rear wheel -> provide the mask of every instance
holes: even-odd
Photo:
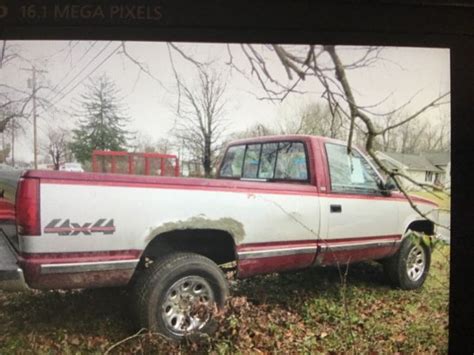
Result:
[[[411,236],[407,236],[403,241],[397,253],[383,262],[384,270],[393,286],[399,288],[408,290],[420,288],[423,284],[428,274],[431,260],[431,249],[419,238],[414,238]]]
[[[214,307],[223,308],[228,292],[227,282],[224,275],[218,266],[211,260],[198,254],[188,253],[175,253],[155,262],[139,276],[135,285],[135,299],[137,316],[141,326],[150,330],[158,332],[172,339],[177,340],[196,332],[204,332],[209,333],[212,329],[212,315]]]

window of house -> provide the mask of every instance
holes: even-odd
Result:
[[[326,147],[332,191],[337,192],[368,193],[379,192],[378,177],[376,173],[365,158],[361,154],[354,150],[350,156],[347,152],[347,147],[343,145],[327,143]]]
[[[288,180],[307,181],[308,177],[307,156],[303,142],[273,142],[271,143],[253,144],[234,146],[229,148],[223,162],[220,174],[221,177],[273,180]]]
[[[433,172],[429,171],[426,171],[425,174],[425,182],[432,182]]]

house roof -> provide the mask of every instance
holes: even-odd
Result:
[[[392,171],[397,170],[400,168],[400,167],[396,165],[389,160],[385,159],[382,159],[384,164],[386,167],[387,168]]]
[[[384,152],[384,154],[404,165],[411,170],[416,170],[438,172],[442,172],[442,170],[437,167],[430,162],[426,157],[420,155],[412,154],[407,154],[391,152]]]
[[[451,159],[450,152],[426,152],[421,154],[428,159],[433,165],[440,166],[447,166]]]

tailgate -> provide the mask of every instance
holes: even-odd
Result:
[[[18,238],[15,217],[15,199],[19,181],[23,171],[21,170],[0,170],[0,238],[4,238],[6,236],[11,244],[18,250]]]

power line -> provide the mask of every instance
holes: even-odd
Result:
[[[54,57],[68,49],[68,47],[71,52],[80,42],[80,41],[69,41],[71,42],[67,44],[62,48],[56,51],[55,53],[47,55],[40,56],[35,58],[35,60],[39,60],[47,58],[48,59],[50,59]],[[72,43],[74,43],[73,45],[71,46]],[[77,42],[75,43],[73,42]]]
[[[66,85],[65,85],[51,98],[50,99],[51,101],[55,100],[58,96],[62,94],[62,92],[76,80],[93,62],[109,47],[112,42],[110,41],[85,65]],[[61,80],[57,85],[58,87],[61,83]]]
[[[75,85],[68,91],[62,95],[59,99],[54,102],[53,105],[55,105],[61,101],[62,99],[68,95],[76,88],[85,80],[88,78],[97,70],[107,61],[114,55],[121,46],[121,44],[119,44],[104,60],[100,63],[86,76]]]
[[[54,92],[58,87],[73,71],[68,71],[58,82],[51,90],[53,93],[52,95],[55,95],[51,98],[53,98],[59,93],[55,93]],[[94,41],[92,44],[86,51],[79,59],[78,62],[80,62],[91,50],[96,44],[99,41]],[[50,99],[48,96],[45,100],[49,100]],[[66,86],[61,90],[58,92],[60,93]]]
[[[53,106],[57,104],[79,86],[82,82],[88,78],[95,72],[113,56],[120,48],[121,44],[120,44],[110,53],[97,65],[84,77],[71,88],[60,97],[52,104]],[[38,128],[47,135],[47,132],[41,127],[36,125],[36,110],[35,99],[34,102],[33,112],[34,126],[34,145],[35,170],[37,167],[37,136],[36,129]],[[59,92],[59,94],[75,80],[80,74],[84,72],[87,68],[99,55],[105,51],[111,43],[110,41],[83,69]],[[36,84],[35,82],[36,78],[34,78],[33,83],[35,89]],[[57,94],[53,99],[57,97]],[[40,70],[36,70],[38,72]],[[34,70],[36,69],[29,69]],[[46,110],[43,111],[47,112]]]
[[[89,47],[86,51],[78,60],[79,63],[90,51],[97,43],[99,41],[94,41]]]
[[[60,89],[60,91],[50,98],[51,101],[55,100],[67,87],[73,83],[73,81],[77,79],[95,60],[97,58],[109,47],[112,42],[110,41],[84,66],[80,72],[75,75],[67,84]],[[62,83],[60,81],[57,86]]]

